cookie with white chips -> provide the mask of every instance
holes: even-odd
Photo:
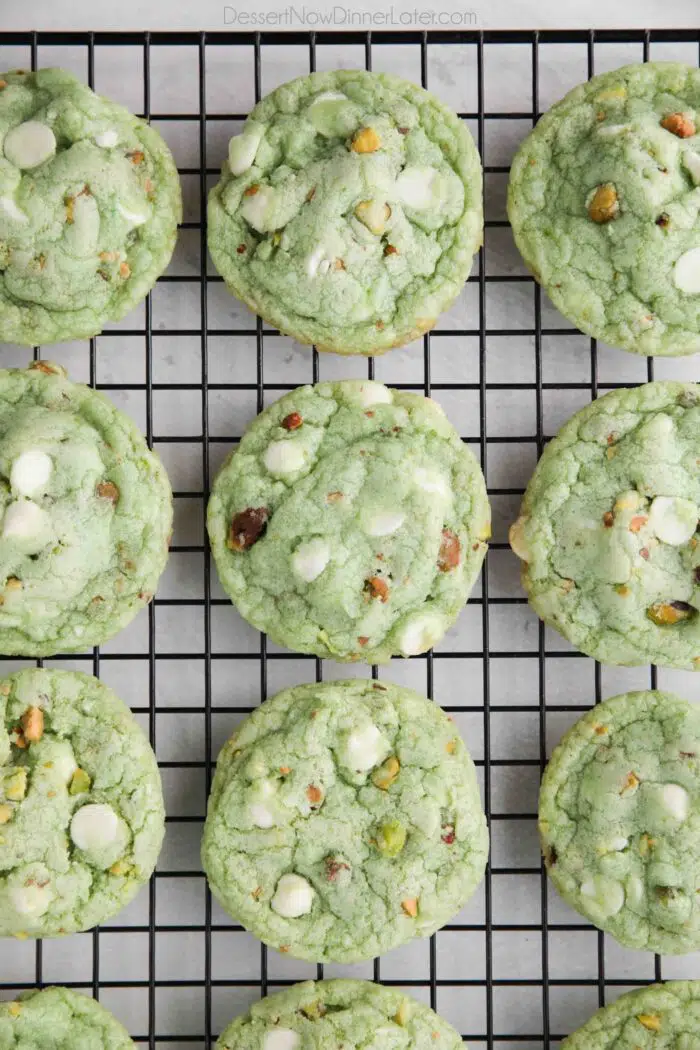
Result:
[[[160,778],[154,753],[129,709],[106,686],[91,676],[71,671],[27,669],[0,682],[0,935],[48,937],[89,929],[113,916],[132,899],[153,872],[164,834],[164,808]]]
[[[546,867],[557,890],[574,909],[629,948],[667,954],[687,953],[700,949],[700,869],[697,840],[700,812],[700,708],[670,693],[647,691],[623,694],[599,704],[576,723],[554,751],[542,781],[539,806],[539,827]]]
[[[119,105],[97,95],[70,73],[58,69],[45,69],[32,73],[19,70],[0,74],[0,337],[2,341],[33,345],[90,337],[123,316],[145,297],[170,260],[182,211],[179,177],[170,150],[157,131]]]
[[[434,400],[371,381],[345,381],[300,387],[275,402],[255,419],[215,479],[208,511],[209,535],[221,582],[243,616],[278,643],[294,650],[345,661],[383,662],[398,654],[408,656],[422,653],[438,643],[464,605],[484,559],[491,526],[484,478],[477,462]]]
[[[320,1048],[341,1046],[349,1050],[365,1050],[378,1046],[406,1050],[462,1050],[462,1039],[456,1030],[427,1006],[404,994],[402,989],[360,980],[338,979],[315,982],[308,981],[295,985],[253,1003],[247,1013],[236,1018],[223,1031],[214,1050],[316,1050]]]
[[[264,703],[240,726],[219,755],[203,836],[202,861],[213,893],[227,911],[264,942],[295,957],[321,962],[352,962],[370,958],[417,937],[427,937],[458,913],[482,878],[488,851],[488,834],[472,760],[452,721],[435,703],[410,690],[383,682],[362,679],[303,685],[283,691]]]
[[[100,392],[68,380],[59,365],[39,360],[26,369],[0,370],[0,652],[8,655],[49,656],[59,651],[75,651],[104,643],[149,603],[166,562],[172,521],[172,496],[165,470],[133,422]]]
[[[354,70],[313,73],[282,85],[256,105],[240,133],[231,140],[221,179],[210,195],[208,209],[208,244],[212,259],[231,291],[277,329],[319,349],[348,354],[377,354],[412,341],[435,325],[439,313],[449,307],[463,287],[482,239],[481,165],[478,153],[467,127],[451,110],[423,88],[395,76]]]

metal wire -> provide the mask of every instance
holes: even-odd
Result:
[[[145,303],[145,328],[107,330],[100,337],[102,355],[109,355],[111,340],[133,336],[143,339],[145,375],[144,383],[98,383],[104,391],[142,391],[146,400],[146,436],[152,446],[199,441],[202,447],[202,487],[177,491],[174,497],[207,501],[211,477],[210,453],[212,445],[238,442],[238,434],[212,436],[209,417],[209,393],[220,390],[254,392],[259,412],[268,396],[275,397],[298,384],[266,383],[263,324],[258,318],[254,329],[211,329],[208,317],[208,289],[222,278],[207,273],[206,216],[207,177],[219,173],[207,156],[207,122],[245,118],[245,113],[207,114],[207,48],[226,44],[235,59],[238,48],[253,48],[254,99],[261,98],[261,48],[302,45],[308,49],[309,69],[315,70],[318,48],[331,44],[363,47],[366,69],[372,69],[373,48],[409,44],[419,49],[421,83],[428,84],[428,47],[441,44],[472,45],[476,54],[477,110],[459,115],[476,122],[477,145],[484,156],[486,120],[521,120],[529,114],[485,111],[484,47],[501,44],[525,44],[531,51],[532,125],[538,120],[540,56],[543,44],[579,44],[586,48],[588,76],[594,75],[594,45],[604,43],[637,43],[647,61],[651,43],[700,43],[700,30],[635,30],[362,32],[80,32],[0,33],[0,45],[30,47],[32,69],[37,68],[39,47],[64,46],[87,49],[88,83],[93,86],[100,47],[120,45],[143,49],[143,116],[161,121],[197,122],[200,167],[180,168],[181,174],[198,177],[199,221],[184,221],[181,229],[198,231],[199,278],[164,275],[160,283],[199,282],[199,328],[157,328],[158,336],[194,336],[201,346],[201,374],[199,384],[153,381],[153,309],[150,294]],[[500,867],[489,864],[484,883],[484,922],[447,924],[445,930],[484,934],[485,966],[483,978],[440,978],[435,936],[429,944],[429,978],[395,978],[389,983],[409,988],[428,985],[430,1004],[439,1010],[441,987],[483,987],[485,999],[484,1029],[462,1034],[490,1048],[501,1043],[533,1043],[547,1047],[567,1033],[551,1031],[550,990],[582,986],[597,989],[599,1004],[605,1001],[605,988],[629,985],[629,977],[613,978],[606,974],[603,934],[597,936],[597,975],[563,979],[552,975],[550,964],[549,890],[543,866]],[[534,286],[534,327],[514,330],[487,326],[487,287],[532,283],[526,276],[494,276],[486,274],[484,247],[470,281],[477,286],[478,314],[467,328],[432,332],[423,337],[423,389],[427,396],[446,390],[478,393],[479,433],[462,436],[477,446],[486,479],[491,445],[530,443],[539,455],[549,438],[544,426],[544,396],[547,391],[587,390],[591,397],[621,384],[599,382],[597,341],[591,339],[589,382],[547,382],[543,381],[542,337],[571,334],[571,329],[543,325],[540,287]],[[213,978],[212,934],[241,929],[233,923],[214,920],[211,896],[206,892],[203,924],[157,922],[157,883],[163,879],[203,879],[202,871],[159,868],[150,882],[147,924],[113,924],[93,932],[90,989],[97,998],[105,988],[146,988],[149,1027],[133,1036],[150,1047],[171,1043],[213,1046],[212,996],[215,989],[251,986],[251,980]],[[213,767],[212,670],[217,661],[251,661],[250,650],[213,648],[211,612],[229,602],[212,596],[210,555],[206,544],[175,544],[172,552],[202,555],[203,598],[156,598],[149,610],[147,653],[95,652],[81,656],[57,656],[53,662],[90,662],[94,675],[114,660],[147,661],[148,699],[135,713],[147,717],[151,742],[155,748],[157,714],[203,714],[201,705],[158,705],[158,678],[160,661],[203,661],[205,761],[160,761],[160,769],[201,769],[208,794]],[[481,594],[468,603],[483,607],[480,651],[443,651],[416,658],[425,662],[427,694],[433,696],[435,667],[443,660],[481,661],[483,703],[442,703],[448,712],[483,716],[483,801],[492,830],[502,821],[535,822],[535,812],[496,812],[493,807],[492,773],[503,768],[542,770],[546,761],[547,715],[581,709],[546,702],[547,658],[578,659],[574,652],[547,649],[545,630],[540,623],[535,651],[497,650],[498,660],[534,659],[537,671],[539,744],[536,758],[497,758],[491,752],[492,715],[523,713],[522,705],[491,702],[491,646],[489,610],[500,605],[525,605],[525,598],[490,596],[488,562],[483,573]],[[152,114],[150,74],[153,49],[169,45],[189,46],[196,51],[198,67],[198,114]],[[487,382],[486,359],[488,340],[515,335],[533,337],[535,352],[534,382]],[[255,382],[210,382],[208,340],[211,335],[255,338]],[[538,878],[541,922],[494,923],[494,875]],[[201,394],[201,437],[160,435],[154,431],[154,392],[193,390]],[[165,980],[158,977],[157,942],[164,931],[204,935],[202,976],[192,980]],[[488,392],[503,390],[534,391],[536,434],[493,436],[488,431]],[[107,938],[134,933],[147,934],[148,978],[107,982],[102,978],[99,953]],[[540,940],[541,976],[529,978],[494,977],[494,935],[525,932]],[[431,378],[431,347],[446,336],[478,340],[478,380],[447,384]],[[203,1030],[182,1034],[163,1031],[157,1021],[157,990],[163,988],[195,988],[204,997]],[[203,619],[203,650],[190,649],[186,638],[177,653],[158,649],[157,610],[171,605],[200,607]],[[508,1030],[495,1021],[494,995],[504,987],[532,987],[541,991],[541,1026],[535,1031]],[[269,651],[263,635],[258,650],[260,699],[268,696],[268,671],[275,661],[289,659],[288,654]],[[259,992],[266,995],[270,982],[267,948],[260,948]],[[322,680],[323,661],[298,654],[294,659],[308,662],[308,676]],[[35,982],[44,984],[43,943],[35,943]],[[89,383],[98,386],[96,339],[89,346]],[[583,921],[556,922],[556,932],[591,931]],[[202,816],[169,814],[169,824],[201,824]],[[490,496],[518,496],[522,489],[490,486]],[[216,705],[216,714],[241,714],[250,708]],[[601,699],[601,668],[595,665],[594,700]],[[1,987],[7,994],[26,987],[26,982],[10,980]],[[319,379],[319,357],[313,350],[309,380]],[[506,175],[507,166],[485,166],[486,174]],[[508,226],[504,220],[488,220],[485,232]],[[373,979],[382,980],[381,960],[374,961]],[[655,959],[654,979],[662,978],[661,959]],[[367,361],[367,376],[374,377],[374,361]],[[294,982],[274,977],[275,986]],[[648,379],[654,376],[652,360],[648,362]],[[491,550],[503,550],[507,544],[496,542]],[[391,383],[398,387],[416,387],[413,383]],[[651,668],[651,686],[656,684],[656,670]]]

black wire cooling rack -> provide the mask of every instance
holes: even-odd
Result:
[[[552,45],[575,45],[585,56],[585,74],[593,75],[600,45],[630,45],[637,50],[631,61],[648,60],[657,46],[698,56],[700,30],[481,31],[471,30],[416,32],[54,32],[0,33],[0,51],[25,49],[33,69],[50,63],[43,57],[52,47],[85,56],[88,83],[94,87],[103,48],[138,49],[143,77],[142,114],[162,126],[174,120],[197,128],[199,164],[179,168],[182,176],[195,183],[200,216],[181,225],[197,241],[198,273],[162,276],[157,287],[177,283],[198,290],[198,323],[182,328],[154,322],[153,292],[138,320],[108,330],[85,346],[85,379],[116,397],[134,393],[145,401],[143,421],[148,440],[170,464],[185,444],[199,450],[194,484],[175,486],[176,503],[201,521],[212,474],[211,450],[237,441],[240,434],[211,432],[210,400],[248,392],[252,414],[284,390],[322,376],[319,354],[308,350],[306,377],[292,383],[265,381],[276,348],[265,345],[276,334],[248,315],[245,327],[211,326],[209,289],[221,279],[206,269],[205,195],[222,157],[208,149],[208,122],[243,120],[244,112],[207,113],[208,61],[212,47],[235,63],[245,54],[255,82],[250,97],[261,98],[263,54],[273,63],[284,48],[306,49],[311,72],[323,47],[362,49],[367,70],[387,47],[407,48],[418,57],[421,83],[428,88],[430,49],[459,44],[472,57],[476,107],[460,114],[474,129],[482,158],[488,122],[518,120],[532,127],[540,112],[540,79]],[[186,581],[176,597],[159,596],[143,615],[143,645],[127,646],[118,638],[102,651],[58,660],[101,674],[119,692],[122,669],[140,667],[141,693],[126,697],[147,726],[165,778],[198,776],[195,805],[169,806],[168,835],[190,836],[186,863],[172,863],[167,849],[140,908],[89,934],[61,942],[0,944],[0,989],[5,997],[34,984],[61,983],[84,988],[112,1008],[144,1047],[209,1048],[223,1024],[256,997],[297,978],[283,975],[265,947],[231,937],[224,945],[231,958],[249,957],[246,976],[215,976],[217,937],[243,933],[212,905],[199,865],[196,847],[217,747],[213,723],[251,710],[232,701],[244,677],[254,703],[265,698],[276,664],[293,658],[252,633],[214,638],[213,618],[230,604],[218,593],[204,536],[190,531],[182,543],[176,532],[171,561],[195,555],[200,583],[189,595]],[[476,907],[430,940],[420,973],[377,960],[360,975],[404,986],[456,1023],[470,1043],[487,1047],[549,1047],[625,986],[693,973],[631,954],[609,965],[613,944],[555,903],[541,865],[531,849],[501,865],[495,851]],[[489,274],[485,258],[490,238],[509,226],[504,217],[487,218],[485,241],[468,288],[476,290],[467,326],[429,332],[410,352],[423,361],[421,382],[394,382],[391,357],[361,365],[391,384],[478,400],[478,428],[462,436],[478,450],[493,502],[516,506],[531,467],[547,440],[545,402],[553,391],[594,399],[601,389],[621,384],[614,376],[599,377],[601,347],[585,339],[586,374],[571,381],[545,375],[544,342],[574,332],[548,310],[539,288],[525,273]],[[479,593],[469,601],[480,617],[476,645],[449,647],[409,661],[424,668],[424,688],[432,698],[441,661],[463,661],[464,680],[459,690],[439,688],[439,701],[457,719],[466,716],[483,731],[483,758],[476,760],[483,779],[483,797],[494,840],[501,829],[515,842],[536,836],[534,805],[522,811],[521,779],[536,780],[546,761],[548,718],[554,711],[572,718],[604,693],[601,668],[558,643],[531,617],[530,646],[508,645],[508,629],[493,637],[493,619],[502,607],[527,607],[522,595],[490,594],[488,559]],[[526,49],[530,73],[523,93],[531,97],[531,110],[490,112],[485,109],[485,52],[506,44]],[[184,48],[197,70],[197,113],[160,113],[152,105],[151,76],[153,55],[165,47]],[[515,335],[529,339],[534,351],[533,379],[521,382],[487,374],[488,345]],[[154,368],[154,339],[185,336],[197,346],[197,378],[187,369],[187,382],[162,381]],[[204,721],[201,758],[160,758],[160,717],[167,716],[183,727],[189,717]],[[494,401],[516,390],[534,398],[533,426],[528,433],[490,434]],[[434,380],[436,351],[445,335],[476,347],[474,381]],[[252,362],[247,382],[214,381],[210,367],[212,340],[246,341]],[[534,323],[517,329],[487,325],[489,295],[499,294],[506,306],[516,284],[532,289]],[[186,419],[193,391],[202,401],[198,427],[161,433],[153,403],[165,393],[182,402],[181,419]],[[102,381],[101,364],[125,354],[121,339],[141,348],[144,374],[138,382]],[[553,663],[572,685],[585,666],[591,687],[579,705],[552,703],[547,690]],[[491,479],[489,456],[496,444],[521,462],[516,485],[495,485]],[[197,941],[200,950],[194,970],[176,978],[162,963],[172,936],[184,935],[174,950],[179,956]],[[338,676],[339,668],[309,657],[293,657],[299,680]],[[516,724],[516,745],[509,757],[500,757],[492,739],[497,718]],[[504,808],[493,795],[497,776],[512,775],[514,803]],[[187,701],[188,667],[197,665],[204,686],[196,704]],[[178,627],[168,613],[189,608],[199,617],[197,632]],[[182,690],[165,696],[161,672],[165,665],[183,680]],[[196,889],[197,909],[190,915],[175,887],[183,881]],[[232,703],[214,703],[212,680],[226,675]],[[525,709],[531,721],[528,746],[517,751],[518,718]],[[443,975],[439,938],[450,938],[450,976]],[[588,969],[568,971],[565,960],[588,953]],[[490,559],[507,556],[503,530],[492,545]],[[27,357],[3,347],[0,362],[14,365]],[[508,165],[486,165],[485,176],[507,178]],[[532,701],[526,709],[516,701],[527,677]],[[654,377],[654,361],[647,360],[632,380]],[[31,971],[13,962],[20,952],[31,952]],[[399,680],[404,671],[394,662],[380,673]],[[161,892],[176,901],[163,922]],[[179,1009],[167,1011],[159,1001],[164,990]],[[323,977],[324,966],[305,968],[304,975]],[[647,685],[657,683],[655,668],[644,672]],[[115,969],[115,955],[125,957],[123,970]],[[462,75],[458,61],[450,72],[456,80]],[[166,646],[160,618],[171,633]],[[60,360],[61,347],[46,354]],[[507,571],[517,576],[514,558]]]

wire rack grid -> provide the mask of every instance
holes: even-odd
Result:
[[[520,591],[506,536],[527,479],[546,441],[571,412],[606,389],[656,378],[698,378],[691,360],[653,362],[620,353],[584,337],[555,312],[519,262],[504,213],[505,189],[512,151],[546,107],[586,76],[633,60],[676,59],[697,65],[700,30],[491,32],[475,30],[373,33],[351,30],[339,32],[242,33],[38,32],[0,34],[0,67],[63,65],[153,122],[175,150],[187,208],[174,261],[141,308],[91,341],[51,347],[48,355],[66,365],[72,377],[99,387],[136,418],[167,465],[175,489],[176,527],[169,566],[154,604],[102,650],[49,662],[94,671],[127,700],[148,732],[161,766],[168,812],[166,843],[154,878],[133,904],[101,929],[57,941],[0,944],[0,996],[38,985],[58,983],[87,990],[115,1012],[142,1046],[208,1050],[225,1023],[258,997],[302,978],[351,974],[401,986],[443,1014],[474,1047],[548,1048],[626,988],[664,978],[700,976],[697,956],[674,961],[626,951],[571,913],[549,889],[539,855],[535,827],[537,786],[550,747],[585,707],[622,689],[661,684],[700,700],[700,689],[688,674],[602,667],[572,650],[535,619]],[[483,885],[470,903],[442,932],[362,966],[310,966],[267,951],[213,904],[198,862],[199,836],[216,753],[238,719],[273,691],[299,681],[372,673],[424,690],[455,717],[476,760],[492,836],[492,858]],[[264,404],[305,381],[364,375],[435,396],[482,461],[494,512],[495,536],[483,575],[459,622],[436,651],[380,670],[341,666],[281,651],[242,623],[220,589],[211,565],[202,522],[210,480],[229,448]],[[285,79],[317,69],[345,67],[396,71],[432,89],[455,107],[472,130],[485,164],[486,244],[459,301],[419,343],[374,361],[344,360],[300,347],[267,327],[229,296],[207,262],[204,205],[227,143],[255,100]],[[2,366],[26,364],[26,350],[0,346]],[[23,663],[5,660],[7,672]]]

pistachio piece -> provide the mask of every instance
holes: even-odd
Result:
[[[408,1000],[404,999],[399,1006],[393,1019],[395,1023],[401,1026],[405,1026],[410,1016],[410,1009]]]
[[[367,227],[373,234],[380,235],[385,232],[387,222],[391,216],[391,208],[387,203],[374,199],[361,201],[356,207],[354,211],[355,217]]]
[[[634,772],[629,772],[626,777],[623,785],[619,793],[621,797],[627,797],[635,793],[640,784],[640,780]]]
[[[637,1020],[648,1030],[654,1032],[660,1031],[661,1027],[661,1020],[659,1014],[639,1014]]]
[[[42,709],[35,706],[30,706],[24,713],[21,718],[21,723],[24,737],[27,742],[32,743],[40,740],[44,731],[44,714]]]
[[[69,787],[69,794],[73,796],[84,793],[89,791],[92,783],[90,776],[85,770],[79,768],[73,773]]]
[[[418,900],[415,898],[407,898],[401,901],[401,907],[405,914],[413,918],[417,917],[418,909]]]
[[[227,545],[229,549],[239,552],[245,551],[254,545],[265,533],[269,514],[267,508],[260,507],[256,508],[249,508],[235,515],[232,520]]]
[[[615,218],[619,210],[619,200],[614,184],[606,183],[598,186],[588,204],[588,213],[593,222],[604,224]]]
[[[676,112],[669,114],[660,121],[661,127],[680,138],[689,138],[696,134],[696,128],[692,119],[686,114]]]
[[[374,575],[366,580],[364,586],[364,593],[371,599],[379,599],[382,603],[386,603],[389,598],[389,587],[386,581],[382,578]]]
[[[119,500],[119,491],[117,487],[112,481],[99,482],[95,489],[96,495],[100,498],[105,499],[116,505]]]
[[[646,615],[651,621],[660,626],[675,625],[692,617],[695,612],[694,608],[686,602],[678,601],[672,601],[668,602],[654,602],[647,610]]]
[[[438,554],[437,565],[439,571],[445,573],[450,571],[458,566],[460,562],[461,547],[459,537],[451,530],[446,528],[442,530],[442,538]]]
[[[400,767],[400,763],[397,757],[392,755],[376,770],[372,776],[372,781],[375,786],[381,790],[387,790],[395,781],[399,775]]]
[[[351,147],[352,151],[363,154],[374,152],[379,149],[381,145],[379,135],[371,128],[365,127],[358,130],[353,137]]]
[[[6,775],[4,779],[4,788],[6,799],[10,801],[21,801],[26,796],[28,777],[28,771],[27,767],[21,766],[15,768],[11,773]]]
[[[302,426],[303,420],[301,415],[297,412],[292,412],[283,419],[280,424],[282,428],[288,431],[292,431],[297,429]]]
[[[0,804],[0,826],[8,823],[12,816],[13,808],[7,804]]]
[[[380,826],[376,835],[376,845],[378,850],[386,856],[392,858],[398,856],[404,847],[406,842],[407,834],[406,828],[399,821],[394,819],[387,822]]]

